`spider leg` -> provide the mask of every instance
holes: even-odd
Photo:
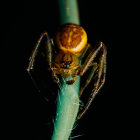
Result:
[[[82,59],[85,55],[87,51],[91,45],[88,43],[87,43],[85,48],[82,53],[79,57],[80,60],[82,60]]]
[[[57,75],[55,69],[52,68],[52,78],[55,83],[59,84],[60,82],[60,80]]]
[[[103,66],[103,70],[102,75],[98,88],[96,92],[99,92],[100,88],[101,89],[105,82],[106,74],[106,57],[105,55]]]
[[[85,61],[81,69],[82,69],[81,74],[82,75],[86,72],[89,67],[91,63],[99,52],[101,52],[100,56],[99,57],[99,63],[97,68],[97,65],[95,66],[94,67],[95,63],[93,66],[92,72],[90,73],[85,85],[83,88],[81,88],[79,96],[81,96],[84,90],[87,86],[94,75],[95,75],[95,80],[93,89],[91,94],[90,95],[86,104],[81,110],[80,113],[79,113],[77,118],[80,119],[85,113],[91,104],[93,100],[103,85],[105,81],[106,67],[106,48],[105,46],[101,41],[98,47],[97,45],[96,48],[91,51],[91,52]],[[95,73],[96,71],[96,75]]]
[[[32,81],[36,88],[37,88],[38,92],[40,92],[40,89],[34,78],[33,78],[31,73],[30,71],[34,68],[35,60],[36,57],[38,52],[39,48],[41,45],[40,45],[43,38],[44,37],[46,37],[47,42],[46,40],[45,44],[46,42],[45,47],[45,54],[43,53],[44,56],[46,56],[47,64],[49,68],[52,66],[52,42],[50,40],[47,32],[45,32],[41,34],[39,39],[38,39],[32,52],[30,57],[29,58],[29,63],[27,69],[26,69]]]
[[[52,50],[51,43],[49,39],[48,33],[46,32],[45,32],[41,34],[39,39],[38,39],[36,44],[33,50],[29,59],[29,63],[27,69],[26,69],[28,72],[33,69],[35,61],[35,59],[39,49],[41,41],[42,41],[43,37],[46,37],[47,38],[46,45],[46,50],[47,56],[46,54],[48,65],[50,68],[51,66],[52,61],[51,63],[52,59]]]
[[[96,62],[92,64],[93,66],[93,67],[85,83],[83,87],[81,87],[79,94],[79,98],[80,98],[83,92],[90,82],[96,71],[98,66]]]

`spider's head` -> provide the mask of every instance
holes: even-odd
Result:
[[[54,62],[56,70],[57,68],[57,73],[62,75],[64,77],[73,76],[71,75],[75,74],[77,68],[78,68],[80,63],[78,57],[76,55],[72,54],[70,54],[66,53],[66,54],[63,52],[59,52],[55,58],[55,62]]]
[[[76,69],[74,68],[79,67],[79,62],[80,64],[78,57],[76,55],[62,52],[59,52],[55,58],[55,65],[57,68],[70,69]]]

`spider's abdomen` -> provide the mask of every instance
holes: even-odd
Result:
[[[86,45],[87,43],[87,35],[85,31],[81,26],[74,24],[64,24],[57,32],[55,38],[55,42],[58,48],[62,51],[66,53],[71,53],[76,55],[80,54]]]

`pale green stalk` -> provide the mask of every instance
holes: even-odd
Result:
[[[54,129],[53,133],[52,138],[51,140],[68,140],[70,135],[73,128],[74,122],[75,124],[77,114],[79,109],[79,96],[78,98],[80,83],[80,78],[78,75],[75,83],[71,85],[68,85],[67,86],[66,81],[72,78],[70,77],[69,77],[66,79],[62,79],[60,92],[58,93],[57,104],[57,108],[56,117],[54,121]],[[58,0],[59,5],[60,17],[61,24],[68,23],[73,23],[80,24],[79,19],[79,15],[78,11],[77,0]]]

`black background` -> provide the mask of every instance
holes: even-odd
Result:
[[[21,3],[7,3],[3,5],[4,9],[2,12],[1,21],[2,24],[1,29],[3,51],[1,52],[2,60],[1,66],[3,78],[1,78],[3,84],[2,88],[4,92],[3,102],[4,120],[4,130],[11,136],[17,137],[18,139],[43,140],[50,139],[53,127],[52,118],[49,117],[53,115],[53,113],[55,102],[52,97],[52,103],[45,101],[39,93],[38,93],[25,69],[28,63],[28,59],[31,52],[37,39],[42,32],[47,31],[52,37],[59,25],[59,15],[57,1],[38,2],[40,1],[31,3],[27,2]],[[128,24],[131,14],[127,11],[130,8],[120,2],[112,2],[108,3],[99,1],[79,1],[79,5],[81,25],[84,27],[87,32],[89,41],[93,45],[100,40],[106,44],[108,52],[107,59],[107,72],[106,83],[85,115],[81,120],[77,122],[78,124],[77,128],[73,132],[73,136],[80,135],[84,135],[74,139],[78,140],[87,139],[111,139],[129,136],[132,134],[127,132],[132,130],[131,124],[134,124],[130,117],[132,108],[128,103],[131,103],[133,99],[127,100],[129,95],[126,89],[129,86],[125,84],[129,79],[127,73],[126,68],[129,67],[127,61],[128,47],[126,44],[129,39],[130,29]]]

